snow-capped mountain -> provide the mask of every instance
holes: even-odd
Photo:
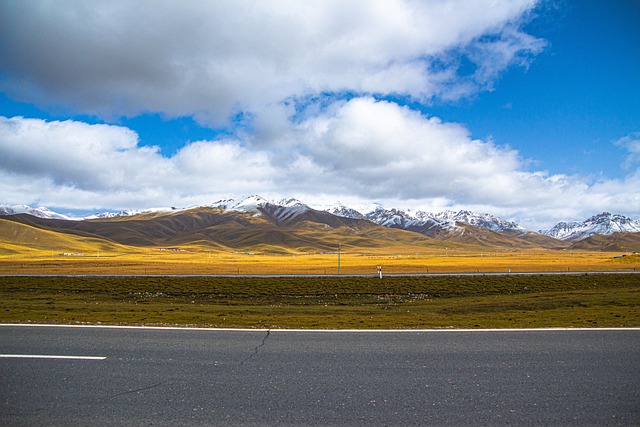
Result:
[[[365,219],[365,216],[357,210],[346,206],[340,203],[336,203],[336,204],[319,207],[316,209],[323,211],[339,216],[348,218],[357,219]]]
[[[226,211],[239,211],[243,212],[254,211],[270,202],[257,195],[253,195],[239,199],[231,199],[219,200],[208,206],[222,209]]]
[[[41,207],[33,208],[29,206],[25,205],[0,205],[0,215],[8,215],[27,214],[41,218],[54,219],[60,219],[67,220],[71,219],[71,217],[54,212],[45,207]]]
[[[170,208],[153,208],[142,210],[124,210],[116,212],[107,212],[97,213],[87,216],[86,216],[81,219],[107,219],[111,218],[132,216],[152,213],[163,212],[167,213],[181,211],[189,208],[178,208],[172,207]]]
[[[417,219],[413,217],[401,210],[395,209],[386,209],[379,207],[372,211],[364,214],[366,219],[381,225],[388,227],[405,228],[412,222]]]
[[[419,228],[433,228],[454,229],[457,221],[496,231],[522,229],[522,227],[489,214],[478,214],[468,211],[431,213],[420,211],[412,213],[397,209],[386,209],[378,204],[367,205],[356,209],[348,207],[340,203],[332,205],[313,208],[294,198],[275,200],[268,200],[258,195],[253,195],[236,199],[229,199],[219,200],[207,206],[222,209],[228,212],[250,212],[257,216],[265,213],[280,222],[294,217],[304,212],[311,210],[326,212],[337,216],[354,219],[365,219],[384,226],[404,229]],[[137,215],[158,212],[175,212],[189,209],[172,207],[140,210],[124,210],[117,212],[104,212],[87,216],[81,219],[104,219]],[[9,215],[17,213],[26,213],[45,218],[74,219],[56,213],[44,208],[31,208],[27,206],[3,206],[0,210],[0,214]]]
[[[562,240],[575,242],[596,235],[605,235],[612,234],[616,232],[640,232],[640,221],[636,221],[624,216],[606,212],[594,216],[582,222],[561,222],[556,225],[550,230],[541,230],[540,233]]]
[[[434,213],[419,211],[412,213],[397,209],[387,209],[377,204],[366,206],[360,210],[348,207],[340,203],[313,208],[295,199],[284,199],[277,201],[270,201],[258,196],[255,195],[240,199],[229,199],[216,202],[210,206],[230,211],[258,212],[260,210],[266,210],[279,221],[291,218],[303,212],[313,209],[352,219],[365,219],[384,226],[404,229],[429,228],[455,229],[457,221],[494,231],[517,230],[524,231],[524,228],[513,222],[510,222],[489,214],[478,214],[468,211],[461,211],[457,212],[449,211]]]
[[[252,195],[244,198],[220,200],[203,207],[213,207],[229,212],[247,212],[257,216],[265,215],[281,224],[307,212],[327,213],[340,217],[361,220],[365,219],[383,226],[414,231],[431,236],[443,231],[455,232],[461,230],[459,223],[471,225],[496,232],[525,232],[526,230],[515,222],[505,220],[487,213],[479,214],[467,210],[435,212],[415,211],[406,211],[398,209],[387,209],[378,204],[366,205],[354,208],[339,203],[331,205],[313,207],[293,198],[278,200],[268,200],[257,195]],[[640,232],[640,222],[621,215],[615,215],[605,212],[582,222],[562,222],[549,230],[540,231],[540,234],[571,242],[575,242],[594,235],[604,235],[616,232]],[[11,206],[7,205],[0,205],[0,215],[27,214],[42,218],[70,220],[77,219],[57,213],[43,207],[34,208],[24,205]],[[125,210],[118,212],[97,213],[80,219],[106,219],[152,213],[175,213],[196,207],[184,208],[168,207],[142,210]]]
[[[248,212],[252,213],[256,216],[260,216],[263,212],[270,216],[278,222],[282,222],[292,218],[312,208],[298,200],[293,198],[283,199],[276,201],[270,201],[257,195],[253,195],[239,199],[227,199],[218,201],[208,206],[210,207],[219,208],[229,212],[237,211],[238,212]]]
[[[480,214],[464,210],[456,212],[452,211],[447,211],[435,213],[422,211],[417,211],[413,213],[395,209],[385,209],[381,206],[377,206],[373,210],[363,214],[357,211],[348,209],[334,210],[328,211],[337,215],[353,218],[364,218],[381,225],[389,227],[401,228],[405,229],[426,226],[430,228],[437,226],[442,228],[451,229],[455,228],[457,222],[468,224],[498,232],[508,230],[516,230],[525,231],[525,229],[514,222],[507,221],[495,216],[486,213]]]
[[[446,211],[438,213],[424,213],[427,215],[436,220],[444,221],[452,223],[459,222],[476,226],[498,232],[509,230],[516,230],[525,231],[524,227],[521,226],[514,222],[505,220],[487,213],[476,213],[466,210],[462,210],[457,212],[451,211]]]
[[[310,207],[296,199],[284,199],[277,202],[269,202],[261,206],[263,212],[269,215],[279,223],[283,223],[294,218],[312,209]]]

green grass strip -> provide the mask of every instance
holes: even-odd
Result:
[[[377,328],[384,329],[407,328],[504,328],[533,327],[607,327],[640,326],[640,276],[633,274],[589,274],[572,276],[547,276],[543,275],[400,277],[315,277],[311,278],[277,277],[264,278],[230,277],[0,277],[0,322],[181,325],[225,327],[285,328]]]

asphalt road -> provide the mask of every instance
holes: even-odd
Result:
[[[238,331],[4,326],[0,326],[0,425],[446,425],[640,425],[640,330],[600,330],[357,332]],[[85,359],[25,358],[25,356],[91,356]]]

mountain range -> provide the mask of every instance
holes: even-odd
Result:
[[[421,211],[411,212],[374,205],[356,209],[339,204],[313,208],[295,199],[271,201],[255,195],[243,198],[220,200],[209,205],[189,208],[165,208],[98,213],[82,218],[72,218],[41,207],[0,205],[1,218],[38,228],[96,238],[104,238],[117,243],[136,246],[174,245],[198,243],[226,248],[244,248],[277,247],[290,249],[321,250],[334,248],[339,241],[350,241],[354,246],[367,247],[383,246],[388,244],[423,246],[443,244],[509,248],[537,248],[562,249],[573,248],[615,250],[640,248],[640,222],[621,215],[602,213],[581,222],[561,222],[549,230],[531,232],[514,222],[505,220],[490,214],[480,214],[464,210],[433,213]]]

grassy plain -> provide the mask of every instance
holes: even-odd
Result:
[[[375,274],[379,265],[385,273],[487,272],[590,271],[608,271],[640,269],[640,256],[630,256],[620,259],[613,258],[621,253],[548,249],[491,249],[487,247],[435,240],[415,239],[416,234],[397,230],[384,230],[384,239],[355,237],[344,230],[340,256],[338,257],[338,240],[332,241],[332,251],[303,252],[284,245],[261,245],[244,248],[229,249],[203,242],[186,244],[174,247],[120,245],[111,240],[46,230],[0,218],[0,274],[334,274],[338,273],[338,259],[341,274]],[[324,240],[316,236],[312,239],[308,231],[305,238],[318,242]],[[324,236],[327,232],[323,226],[318,233]]]
[[[127,251],[59,252],[47,251],[0,254],[0,274],[232,274],[338,274],[338,253],[297,253],[279,254],[240,252],[226,252],[187,247],[183,248],[138,248]],[[499,272],[551,272],[640,270],[640,256],[634,255],[617,258],[618,253],[539,250],[535,251],[504,251],[446,249],[409,253],[384,253],[383,249],[366,252],[344,251],[340,253],[340,274],[376,274],[378,266],[382,266],[384,273]]]
[[[567,276],[547,276],[543,275],[390,277],[339,277],[333,276],[306,278],[286,277],[28,277],[0,276],[0,322],[76,323],[83,324],[128,324],[266,328],[376,328],[380,329],[411,328],[598,327],[640,326],[640,274],[600,274],[593,273]]]
[[[419,252],[386,253],[384,247],[365,252],[342,248],[338,275],[338,253],[262,253],[221,251],[195,246],[175,248],[137,248],[89,244],[68,250],[0,248],[0,276],[0,300],[0,322],[185,325],[227,327],[277,328],[459,328],[640,326],[640,274],[595,274],[599,271],[611,272],[640,270],[640,255],[616,258],[617,253],[539,250],[518,251],[448,248]],[[392,277],[386,275],[408,273],[483,273],[510,272],[592,272],[575,276],[464,276]],[[10,275],[68,275],[112,274],[141,274],[149,277],[19,277]],[[317,278],[271,277],[241,277],[246,274],[319,274]],[[224,275],[229,277],[166,277],[187,274]],[[377,266],[382,266],[385,278],[377,278]],[[363,274],[367,277],[347,277],[348,274]]]

